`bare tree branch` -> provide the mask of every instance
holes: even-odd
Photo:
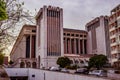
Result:
[[[8,19],[3,21],[0,21],[0,50],[4,48],[2,47],[6,47],[8,45],[13,43],[13,40],[17,39],[16,38],[15,32],[16,34],[15,29],[17,29],[19,27],[21,26],[17,26],[25,22],[29,22],[30,23],[35,24],[33,20],[34,20],[34,17],[29,14],[31,13],[29,13],[26,11],[25,11],[23,7],[22,7],[24,3],[22,2],[17,1],[19,0],[5,0],[6,2],[6,8],[8,16]]]

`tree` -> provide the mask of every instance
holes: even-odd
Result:
[[[4,61],[4,54],[0,54],[0,65],[2,65]]]
[[[4,54],[0,54],[0,65],[2,65],[4,60]]]
[[[67,57],[59,57],[57,60],[57,64],[61,67],[63,68],[70,65],[71,63],[70,59]]]
[[[7,15],[5,2],[2,0],[0,0],[0,21],[7,19]]]
[[[6,7],[0,9],[0,10],[3,9],[3,11],[4,13],[6,8],[7,19],[6,20],[2,20],[2,22],[0,19],[0,50],[8,48],[6,47],[10,45],[16,40],[17,35],[15,34],[18,34],[19,31],[17,30],[20,30],[22,25],[26,23],[24,22],[31,23],[31,22],[34,23],[32,20],[34,19],[34,17],[30,15],[30,13],[26,10],[23,8],[24,2],[20,2],[19,0],[3,0],[6,2],[3,2],[5,6]],[[0,2],[0,7],[2,6],[2,2],[1,4]],[[0,0],[0,1],[4,1],[2,0]]]
[[[0,65],[2,65],[4,61],[4,57],[3,50],[4,50],[3,48],[0,52]]]
[[[101,54],[102,55],[96,55],[90,58],[88,63],[89,67],[89,68],[94,67],[98,69],[102,68],[107,62],[108,60],[106,56]]]

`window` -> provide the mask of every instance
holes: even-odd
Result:
[[[32,75],[32,77],[35,77],[35,75]]]
[[[36,30],[32,30],[32,32],[36,32]]]
[[[80,35],[80,37],[83,37],[83,35]]]
[[[68,36],[70,36],[69,32],[67,35]]]
[[[66,33],[63,34],[66,35]]]
[[[70,35],[73,36],[74,36],[74,34]]]
[[[76,37],[79,37],[79,34],[76,34]]]

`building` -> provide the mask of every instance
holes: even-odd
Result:
[[[86,25],[86,29],[88,33],[87,42],[87,53],[90,54],[101,54],[106,55],[110,60],[110,47],[109,34],[108,19],[108,17],[106,16],[102,16],[98,17],[94,19],[88,23]]]
[[[54,7],[48,6],[49,7],[43,6],[45,7],[41,8],[36,17],[37,25],[37,27],[32,25],[24,25],[16,41],[10,54],[11,60],[16,63],[15,64],[16,67],[32,67],[32,66],[33,61],[35,65],[35,61],[36,63],[38,68],[54,66],[57,66],[56,63],[57,58],[61,56],[66,56],[70,58],[73,62],[74,63],[76,63],[76,61],[79,63],[83,60],[89,59],[90,55],[87,55],[87,32],[83,30],[68,29],[64,28],[63,27],[63,11],[62,9],[58,7]]]
[[[79,55],[86,54],[87,54],[87,32],[85,30],[81,30],[69,29],[64,28],[63,30],[64,34],[63,32],[64,38],[64,55],[70,54],[68,55],[75,54]]]
[[[24,25],[16,41],[10,54],[11,59],[14,63],[13,67],[14,66],[19,67],[31,67],[35,68],[35,67],[39,68],[43,68],[43,67],[47,68],[53,66],[59,66],[55,64],[57,63],[56,62],[58,58],[58,57],[65,56],[69,57],[73,63],[73,64],[77,64],[80,66],[87,66],[82,64],[88,62],[89,58],[95,54],[103,54],[107,56],[108,58],[110,57],[109,50],[110,52],[109,43],[109,39],[108,22],[108,18],[109,17],[105,16],[98,17],[86,24],[86,32],[85,30],[81,30],[69,29],[63,28],[63,9],[58,7],[47,6],[43,6],[45,7],[41,8],[36,16],[36,26],[32,25]]]
[[[120,3],[119,5],[115,7],[115,8],[111,10],[111,14],[109,18],[109,27],[110,41],[111,55],[111,63],[113,63],[119,60],[120,60]]]
[[[58,57],[63,56],[63,12],[62,8],[49,6],[47,7],[48,6],[43,6],[45,7],[41,8],[36,17],[37,28],[36,39],[36,58],[38,59],[39,67],[45,67],[56,66],[56,61]]]
[[[77,65],[81,67],[83,66],[87,66],[87,62],[92,55],[88,54],[87,53],[87,34],[88,36],[87,31],[83,30],[79,30],[71,29],[63,28],[63,33],[64,47],[64,56],[69,57],[71,60],[73,65]]]
[[[14,45],[10,54],[10,58],[14,63],[13,67],[15,65],[17,67],[35,67],[33,68],[37,67],[37,60],[35,59],[36,53],[36,49],[35,51],[36,47],[36,43],[35,45],[36,39],[36,26],[32,25],[24,25],[22,29],[21,28],[21,32],[20,32],[18,37]]]

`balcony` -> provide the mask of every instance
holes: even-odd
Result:
[[[118,29],[120,26],[120,25],[118,25]]]
[[[115,34],[111,36],[110,35],[110,39],[116,38],[118,36]]]
[[[113,63],[119,60],[116,58],[112,58],[111,63]]]
[[[111,50],[111,54],[113,54],[120,53],[120,49],[116,49],[112,51]]]
[[[115,43],[111,43],[110,46],[113,47],[111,46],[115,46],[120,43],[116,42],[113,42]]]
[[[114,28],[116,27],[113,27],[108,31],[110,32],[116,29]]]

